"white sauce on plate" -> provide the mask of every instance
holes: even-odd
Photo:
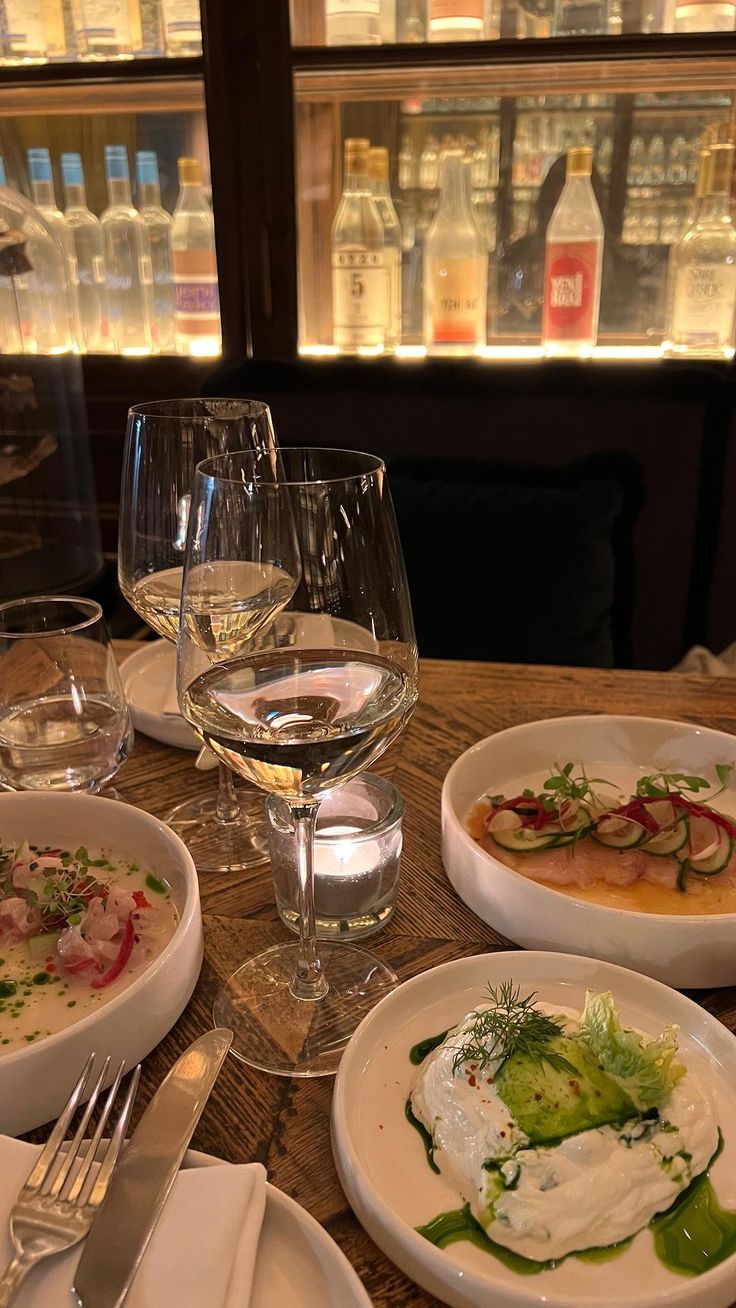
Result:
[[[472,1213],[495,1242],[537,1262],[564,1257],[568,1253],[618,1243],[645,1227],[654,1215],[667,1209],[695,1176],[704,1171],[718,1146],[718,1130],[710,1098],[689,1069],[660,1110],[660,1122],[637,1123],[630,1134],[626,1127],[604,1126],[582,1131],[553,1146],[523,1147],[529,1142],[491,1083],[499,1063],[493,1063],[480,1075],[471,1073],[466,1063],[452,1071],[458,1039],[474,1018],[471,1012],[421,1064],[411,1095],[412,1111],[432,1134],[435,1146],[434,1158],[443,1175],[470,1205]],[[490,1159],[506,1159],[511,1152],[515,1156],[502,1166],[508,1182],[519,1170],[515,1187],[498,1194],[489,1213],[489,1203],[497,1193],[493,1175],[483,1165]],[[538,1004],[548,1015],[566,1016],[569,1031],[579,1015],[552,1005]]]

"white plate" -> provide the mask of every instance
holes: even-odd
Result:
[[[175,1023],[190,998],[201,969],[203,941],[198,879],[194,861],[181,840],[162,821],[126,803],[89,795],[27,792],[0,794],[0,843],[11,844],[27,839],[40,845],[75,849],[81,845],[126,855],[163,877],[169,883],[180,918],[176,931],[160,955],[123,990],[69,1027],[32,1044],[0,1055],[0,1133],[14,1136],[35,1128],[57,1117],[68,1097],[68,1090],[92,1050],[105,1049],[115,1061],[124,1058],[131,1067],[155,1047]]]
[[[736,1210],[736,1040],[723,1025],[690,1000],[644,976],[611,965],[567,955],[513,951],[471,957],[442,965],[408,981],[389,995],[363,1020],[344,1054],[337,1074],[332,1111],[332,1144],[339,1177],[353,1209],[370,1236],[398,1266],[430,1293],[456,1308],[516,1308],[543,1303],[546,1308],[728,1308],[736,1298],[736,1256],[698,1278],[679,1277],[662,1265],[655,1255],[651,1233],[643,1230],[617,1260],[593,1266],[570,1257],[557,1268],[526,1277],[513,1272],[487,1253],[464,1241],[439,1250],[414,1230],[444,1211],[462,1207],[462,1199],[428,1167],[421,1137],[405,1119],[404,1109],[415,1071],[408,1057],[414,1043],[448,1028],[482,1000],[487,984],[513,978],[524,990],[536,990],[542,999],[581,1009],[586,987],[613,991],[625,1023],[656,1034],[669,1023],[679,1023],[681,1056],[710,1088],[724,1137],[724,1150],[712,1168],[713,1183],[722,1206]]]
[[[119,670],[134,727],[161,743],[184,749],[198,750],[202,747],[182,715],[171,709],[176,700],[176,647],[170,642],[160,639],[145,644],[123,661]]]
[[[265,1215],[260,1239],[250,1308],[288,1308],[298,1304],[300,1308],[371,1308],[371,1302],[354,1269],[337,1245],[318,1222],[291,1198],[267,1183]],[[184,1165],[190,1167],[229,1165],[221,1160],[196,1151],[188,1151]]]
[[[468,809],[486,792],[512,794],[526,779],[548,774],[551,764],[573,760],[597,769],[593,775],[607,775],[606,769],[618,769],[633,790],[637,777],[661,768],[693,774],[708,769],[711,778],[715,762],[736,763],[736,737],[706,728],[669,720],[605,715],[588,715],[534,722],[500,732],[468,749],[450,768],[442,789],[442,854],[448,878],[462,900],[489,925],[528,949],[556,949],[596,957],[644,972],[679,988],[714,987],[736,984],[736,913],[675,915],[647,913],[601,905],[563,893],[512,870],[483,849],[465,830]],[[736,774],[728,791],[718,799],[718,807],[736,819]]]

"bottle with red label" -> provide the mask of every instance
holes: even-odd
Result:
[[[486,343],[486,310],[488,259],[487,244],[476,223],[472,211],[469,169],[461,151],[451,151],[444,157],[440,206],[427,235],[424,254],[425,335],[428,352],[436,354],[469,354]]]
[[[567,156],[566,183],[548,226],[546,240],[542,342],[547,355],[561,357],[582,357],[589,355],[597,340],[599,314],[604,225],[591,183],[592,151],[589,146],[569,149]]]

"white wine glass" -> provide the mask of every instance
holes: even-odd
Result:
[[[0,786],[15,790],[97,792],[111,780],[127,757],[133,744],[133,732],[123,691],[100,605],[89,599],[72,596],[40,596],[0,603]]]
[[[162,638],[175,643],[178,634],[182,577],[188,518],[195,469],[200,460],[230,451],[272,451],[276,444],[269,407],[260,401],[238,399],[198,398],[151,402],[131,407],[128,417],[121,490],[118,560],[119,587],[130,605]],[[168,824],[183,838],[201,872],[237,871],[267,862],[267,843],[262,799],[251,789],[236,791],[231,770],[221,762],[218,769],[218,789],[179,804],[165,817]]]
[[[185,717],[218,757],[260,788],[287,801],[295,828],[300,941],[274,945],[242,965],[216,999],[214,1013],[235,1032],[233,1051],[243,1061],[272,1073],[307,1076],[333,1074],[349,1037],[366,1012],[397,983],[394,972],[373,953],[351,946],[316,941],[312,851],[320,798],[370,766],[402,731],[414,707],[418,691],[418,657],[405,572],[384,464],[373,456],[337,450],[283,449],[273,456],[231,455],[205,461],[198,468],[194,488],[183,586],[178,669],[180,706]],[[245,564],[251,572],[240,610],[232,618],[208,602],[209,570]],[[242,609],[249,617],[240,627]]]

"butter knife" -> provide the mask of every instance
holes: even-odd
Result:
[[[81,1308],[118,1308],[124,1301],[170,1191],[191,1138],[234,1037],[227,1028],[211,1030],[188,1047],[168,1073],[146,1109],[115,1170],[104,1203],[88,1235],[74,1280],[73,1291]]]

